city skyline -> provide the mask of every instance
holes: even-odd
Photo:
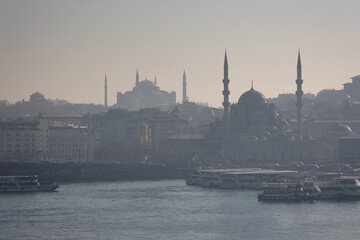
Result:
[[[358,57],[360,34],[356,29],[359,18],[356,10],[360,7],[360,3],[356,1],[304,1],[300,3],[279,1],[228,1],[224,3],[213,1],[186,1],[178,2],[156,1],[107,1],[103,2],[89,1],[64,1],[58,2],[36,1],[1,1],[0,6],[0,31],[4,38],[0,45],[1,54],[0,61],[0,100],[6,99],[13,103],[28,97],[37,90],[50,99],[60,98],[76,103],[89,103],[104,104],[104,73],[108,77],[108,104],[112,105],[116,103],[116,93],[128,91],[134,87],[136,70],[139,69],[140,81],[145,79],[154,80],[156,75],[159,88],[169,91],[177,91],[177,102],[181,102],[183,70],[187,73],[187,95],[190,101],[201,102],[208,102],[210,106],[220,107],[222,102],[223,54],[226,47],[229,61],[229,102],[236,102],[242,93],[249,90],[253,79],[255,89],[261,92],[267,97],[276,97],[278,93],[295,93],[297,50],[301,49],[303,73],[303,91],[316,93],[322,89],[342,89],[342,84],[350,81],[349,78],[359,74],[358,68],[360,61]]]

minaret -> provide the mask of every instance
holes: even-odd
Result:
[[[105,73],[105,83],[104,88],[105,92],[104,99],[105,97],[104,102],[104,106],[107,107],[108,107],[107,96],[107,86],[108,88],[107,83],[107,78]]]
[[[183,98],[182,103],[183,103],[187,102],[187,98],[186,87],[186,74],[184,69],[183,76],[183,84],[182,82],[183,86]]]
[[[224,90],[222,91],[224,98],[224,100],[222,104],[224,108],[223,122],[224,130],[224,140],[228,138],[229,132],[229,107],[230,105],[229,100],[229,96],[230,92],[228,88],[229,81],[231,81],[228,78],[228,64],[226,51],[225,50],[224,69],[224,80],[223,78]]]
[[[299,135],[301,136],[302,134],[302,105],[303,107],[302,97],[303,93],[302,88],[303,79],[302,81],[302,70],[300,54],[300,49],[298,53],[297,72],[297,81],[296,79],[297,89],[296,93],[297,99],[296,105],[297,107],[297,130]]]
[[[157,85],[157,79],[155,74],[155,77],[154,84]]]
[[[139,74],[137,69],[136,74],[136,85],[140,84],[139,83]]]

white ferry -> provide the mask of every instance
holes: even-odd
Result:
[[[0,176],[0,193],[21,192],[36,192],[53,191],[59,187],[59,185],[53,183],[47,184],[40,184],[38,180],[38,176],[36,175],[31,175],[27,176]]]
[[[360,199],[360,183],[358,179],[358,177],[354,177],[350,176],[349,177],[345,177],[337,178],[332,182],[323,183],[319,183],[320,189],[321,189],[321,193],[318,198],[321,199],[333,199],[337,200],[352,199]]]
[[[305,182],[285,183],[270,183],[264,184],[263,188],[263,192],[258,194],[258,201],[291,201],[314,200],[318,197],[321,192],[320,188],[316,185],[314,183],[311,179],[305,179]]]
[[[242,169],[199,169],[191,171],[186,181],[186,185],[196,185],[204,187],[214,187],[228,189],[259,189],[263,182],[281,182],[286,179],[298,178],[296,171],[286,170],[278,170],[255,168],[244,168]]]

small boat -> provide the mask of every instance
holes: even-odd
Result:
[[[45,192],[52,191],[56,190],[59,186],[59,185],[53,183],[41,184],[40,183],[37,175],[29,175],[27,176],[0,176],[0,193],[21,192]]]
[[[258,200],[261,201],[298,201],[311,200],[315,200],[321,192],[320,188],[310,179],[305,179],[305,182],[283,183],[268,183],[263,186],[263,192],[258,194]]]

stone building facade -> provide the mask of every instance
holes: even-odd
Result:
[[[94,136],[92,132],[86,127],[78,127],[67,126],[63,127],[50,127],[49,132],[49,137],[47,155],[47,160],[50,161],[63,162],[67,161],[76,162],[92,162],[94,159]]]
[[[25,120],[20,120],[4,121],[0,122],[0,160],[6,161],[9,160],[27,161],[30,160],[40,160],[44,158],[47,150],[47,143],[49,134],[48,121],[43,119],[29,119]]]

